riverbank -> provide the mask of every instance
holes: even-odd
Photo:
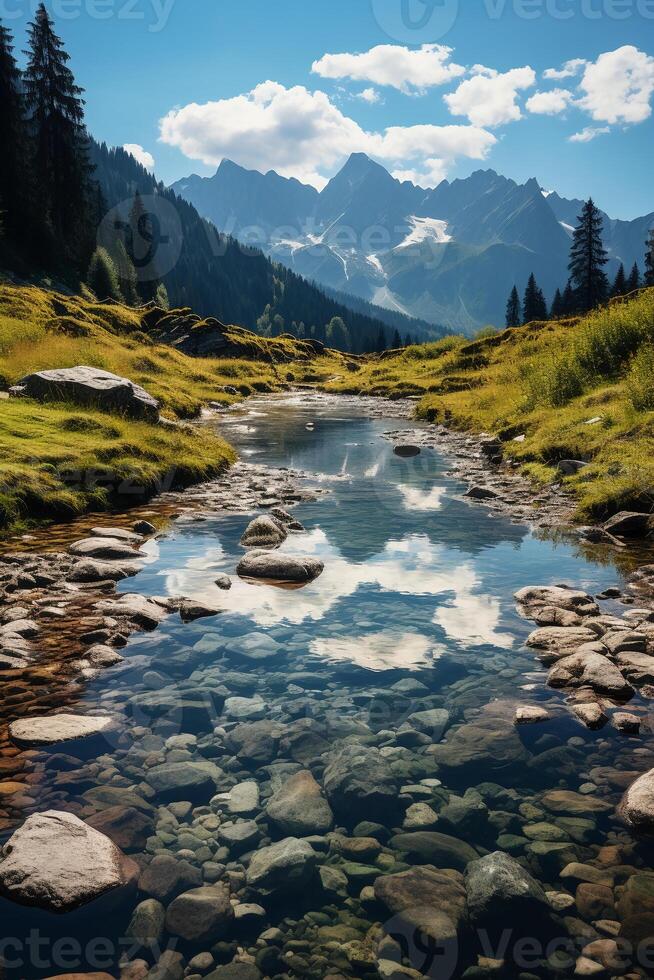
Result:
[[[225,328],[217,337],[230,354],[223,357],[192,357],[156,338],[162,335],[178,343],[181,337],[170,335],[182,325],[181,335],[204,338],[216,328],[187,311],[159,312],[158,327],[149,333],[149,323],[156,320],[151,309],[139,310],[36,288],[0,286],[0,453],[3,462],[0,480],[0,532],[48,521],[67,520],[84,512],[109,510],[141,503],[163,490],[186,486],[212,478],[234,462],[234,453],[225,441],[187,422],[198,418],[206,405],[227,407],[256,392],[282,390],[295,381],[327,377],[346,360],[335,353],[321,358],[304,344],[288,339],[265,340],[238,328]],[[159,404],[163,422],[156,424],[79,405],[7,398],[8,388],[32,372],[77,366],[88,365],[113,373],[143,387]]]
[[[503,476],[523,492],[545,513],[556,499],[556,522],[597,523],[621,510],[651,511],[654,494],[654,412],[648,400],[650,335],[654,314],[654,290],[644,290],[635,297],[580,320],[530,324],[470,343],[455,337],[401,351],[355,358],[286,336],[268,340],[242,330],[199,320],[188,311],[150,312],[27,288],[0,287],[0,385],[9,386],[31,371],[86,363],[119,374],[144,387],[160,404],[165,424],[156,426],[79,407],[3,399],[0,417],[0,448],[4,461],[0,492],[0,530],[29,526],[41,520],[61,520],[92,510],[112,509],[150,498],[160,487],[186,486],[210,478],[234,460],[226,443],[184,420],[197,419],[205,405],[224,409],[256,392],[286,391],[295,386],[395,400],[412,397],[417,417],[439,425],[437,438],[455,443],[461,433],[491,433],[504,462]],[[190,357],[161,340],[206,352],[217,329],[230,357]],[[476,439],[463,437],[456,452],[477,449]]]
[[[646,289],[583,318],[535,323],[493,334],[473,342],[457,337],[385,354],[364,364],[359,372],[330,381],[326,386],[330,391],[369,394],[389,398],[415,396],[418,417],[463,432],[491,433],[499,438],[504,456],[520,467],[536,486],[547,487],[561,482],[576,502],[576,519],[583,523],[605,519],[622,510],[651,511],[654,496],[654,402],[651,395],[652,347],[654,340],[654,289]],[[577,464],[571,469],[560,466],[568,460]]]

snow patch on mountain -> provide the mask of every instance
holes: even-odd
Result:
[[[443,244],[452,241],[452,236],[447,233],[448,222],[443,220],[412,215],[407,218],[412,228],[412,230],[400,244],[396,246],[396,250],[422,244],[427,241],[432,241],[436,243]]]

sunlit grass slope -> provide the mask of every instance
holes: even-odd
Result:
[[[392,397],[419,395],[418,414],[425,419],[444,422],[461,429],[498,433],[506,443],[506,453],[522,463],[536,480],[555,481],[558,461],[571,458],[589,461],[589,466],[565,481],[578,498],[580,518],[599,518],[624,508],[650,509],[654,501],[654,289],[648,289],[582,318],[530,324],[472,342],[455,337],[389,354],[365,365],[359,373],[329,383],[331,390],[358,391]],[[512,441],[523,434],[524,440]]]

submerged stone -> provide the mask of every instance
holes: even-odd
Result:
[[[307,841],[295,838],[288,838],[254,852],[246,873],[246,879],[249,886],[262,895],[268,895],[279,890],[293,889],[305,885],[312,876],[316,863],[316,853]]]
[[[309,771],[304,770],[288,778],[279,790],[273,795],[266,808],[267,815],[281,832],[290,836],[306,837],[315,834],[324,834],[333,826],[333,814],[328,802],[323,796],[319,785]]]
[[[497,851],[469,863],[465,874],[469,913],[473,922],[479,925],[493,923],[526,923],[550,908],[545,893],[539,883],[510,855]]]
[[[110,839],[71,814],[55,811],[47,811],[30,816],[5,845],[0,865],[0,893],[15,902],[57,913],[72,911],[112,891],[135,886],[139,868],[120,851]]]

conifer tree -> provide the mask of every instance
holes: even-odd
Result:
[[[156,254],[157,244],[152,219],[143,202],[141,195],[137,189],[134,195],[129,215],[127,242],[127,249],[128,255],[137,272],[138,286],[138,292],[142,301],[146,302],[155,301],[158,289],[161,283],[156,267]],[[278,332],[283,332],[283,321],[282,327]],[[272,327],[274,335],[276,327]]]
[[[512,328],[522,324],[522,309],[517,288],[514,284],[507,303],[505,320],[507,328]]]
[[[377,352],[383,352],[387,347],[387,342],[385,333],[384,329],[380,325],[379,329],[376,342],[376,346],[375,348]]]
[[[53,25],[44,5],[40,2],[35,17],[28,30],[28,63],[24,76],[25,99],[33,143],[33,165],[36,191],[39,207],[51,230],[53,251],[50,257],[57,265],[66,264],[81,269],[86,263],[93,234],[90,217],[91,207],[91,169],[88,158],[88,139],[84,125],[84,105],[81,88],[75,84],[74,76],[68,66],[69,58],[53,29]]]
[[[123,298],[119,287],[118,276],[115,266],[107,250],[99,246],[92,255],[89,267],[87,281],[89,286],[99,300],[111,299],[122,302]]]
[[[413,345],[414,341],[412,336],[409,332],[405,338],[404,345],[405,347],[409,347]]]
[[[402,346],[402,342],[400,334],[397,328],[394,331],[392,341],[392,349],[400,349]]]
[[[122,240],[117,238],[111,253],[111,257],[115,267],[119,282],[120,290],[127,305],[134,307],[139,306],[140,300],[138,289],[137,273]]]
[[[641,283],[640,277],[640,273],[637,262],[634,262],[634,264],[627,280],[626,289],[627,294],[637,291],[640,287]]]
[[[529,278],[524,297],[523,304],[523,323],[529,323],[535,320],[547,320],[547,307],[542,291],[538,286],[533,272]]]
[[[650,230],[646,245],[644,282],[646,286],[654,286],[654,226]]]
[[[553,299],[550,311],[550,319],[558,319],[564,315],[564,307],[563,298],[560,289],[557,288]]]
[[[572,316],[578,312],[575,293],[570,280],[568,280],[562,296],[562,316],[567,317]]]
[[[611,290],[611,297],[617,297],[625,295],[627,291],[627,281],[623,264],[621,262]]]
[[[27,258],[30,251],[30,241],[33,231],[31,202],[30,172],[27,133],[24,115],[25,111],[20,73],[13,55],[13,37],[9,30],[0,23],[0,147],[0,210],[3,220],[3,230],[11,252],[18,252],[21,258]]]
[[[608,291],[608,281],[604,269],[608,259],[602,242],[603,220],[600,212],[590,197],[578,218],[578,224],[573,233],[573,239],[570,253],[569,270],[575,288],[578,308],[584,313],[596,307],[606,299]]]

